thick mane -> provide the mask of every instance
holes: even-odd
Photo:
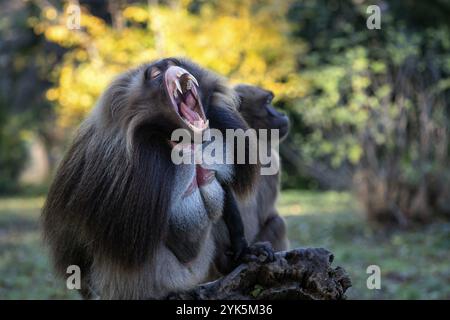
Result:
[[[69,265],[76,264],[83,268],[93,256],[101,256],[125,267],[134,267],[148,261],[167,230],[169,204],[174,176],[174,166],[170,159],[170,149],[164,139],[141,119],[135,122],[131,131],[116,124],[130,126],[134,118],[122,119],[127,112],[143,119],[142,113],[134,112],[130,104],[134,77],[139,76],[136,70],[121,76],[110,86],[89,118],[84,122],[59,168],[49,192],[43,211],[43,224],[46,240],[50,243],[57,269],[63,274]],[[132,140],[133,148],[127,150],[127,133]]]

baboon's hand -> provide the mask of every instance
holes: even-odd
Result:
[[[275,260],[275,253],[272,246],[269,242],[257,242],[247,247],[247,248],[242,255],[241,261],[246,262],[251,262],[255,261],[264,262],[271,262]]]

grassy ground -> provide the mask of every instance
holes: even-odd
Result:
[[[443,298],[450,299],[450,223],[436,223],[420,230],[398,231],[386,231],[378,230],[365,224],[352,198],[348,193],[288,191],[281,196],[279,207],[288,224],[291,247],[326,247],[335,254],[335,264],[343,266],[351,275],[353,286],[348,292],[349,298],[364,299],[430,299]],[[65,284],[53,278],[40,238],[38,218],[43,199],[38,197],[0,199],[0,299],[45,299],[78,298],[76,292],[65,289]],[[381,268],[381,290],[369,290],[366,286],[366,267],[374,263]]]

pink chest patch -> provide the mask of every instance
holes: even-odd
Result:
[[[184,194],[183,197],[185,197],[191,194],[196,188],[201,187],[207,185],[212,182],[215,178],[215,172],[212,170],[206,169],[200,166],[201,165],[196,165],[196,174],[188,188]]]

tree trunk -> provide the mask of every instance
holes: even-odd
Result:
[[[243,299],[250,300],[277,300],[284,299],[315,300],[337,300],[346,298],[345,292],[351,285],[351,281],[345,270],[339,267],[333,268],[331,264],[334,258],[332,253],[322,248],[314,248],[302,249],[298,248],[290,251],[278,252],[273,262],[253,262],[242,264],[229,274],[215,281],[200,285],[189,291],[170,295],[171,299],[213,300],[218,299],[239,300]]]

